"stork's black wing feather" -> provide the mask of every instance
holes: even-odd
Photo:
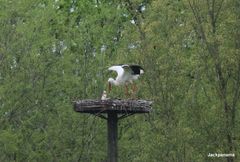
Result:
[[[141,66],[137,65],[131,65],[129,66],[133,72],[134,75],[140,75],[141,74],[141,70],[144,70]]]

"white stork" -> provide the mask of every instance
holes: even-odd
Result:
[[[133,85],[132,90],[134,93],[136,90],[136,85],[133,84],[133,81],[138,79],[140,75],[144,73],[144,69],[141,66],[137,65],[130,65],[125,64],[121,65],[116,65],[109,67],[108,71],[109,70],[112,71],[116,71],[117,72],[117,76],[116,79],[110,78],[108,80],[109,88],[109,92],[111,91],[112,85],[118,86],[125,85],[126,91],[126,95],[129,96],[128,89],[128,84],[132,84]]]

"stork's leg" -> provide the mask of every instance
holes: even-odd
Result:
[[[126,83],[125,85],[125,93],[128,98],[129,96],[128,85]]]
[[[137,89],[137,88],[136,84],[133,83],[133,91],[136,95]]]
[[[136,84],[132,83],[132,98],[136,98],[137,87]]]
[[[112,86],[109,82],[108,84],[108,93],[110,93],[112,88]]]

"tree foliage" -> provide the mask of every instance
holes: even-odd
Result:
[[[153,110],[149,115],[135,116],[122,120],[119,124],[119,161],[170,161],[198,162],[207,161],[239,161],[240,133],[239,117],[240,77],[240,2],[236,0],[206,0],[202,1],[194,0],[137,0],[111,1],[96,0],[92,1],[38,0],[28,0],[10,1],[0,0],[0,7],[0,135],[0,161],[104,161],[106,157],[106,122],[93,116],[77,114],[73,110],[72,100],[88,98],[99,98],[103,90],[107,88],[106,82],[110,74],[106,73],[109,65],[125,63],[141,64],[145,70],[144,76],[137,82],[138,88],[138,97],[155,101]],[[214,158],[208,157],[208,153],[233,153],[236,157],[220,158]],[[113,97],[125,97],[122,88],[115,88],[109,95]]]

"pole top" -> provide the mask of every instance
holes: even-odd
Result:
[[[148,113],[151,111],[152,107],[151,108],[153,101],[146,100],[142,100],[118,99],[109,99],[105,100],[95,99],[84,99],[86,100],[82,100],[74,101],[74,109],[76,112],[83,113],[94,113],[92,114],[98,113],[102,113],[115,112],[119,114],[134,113]]]

